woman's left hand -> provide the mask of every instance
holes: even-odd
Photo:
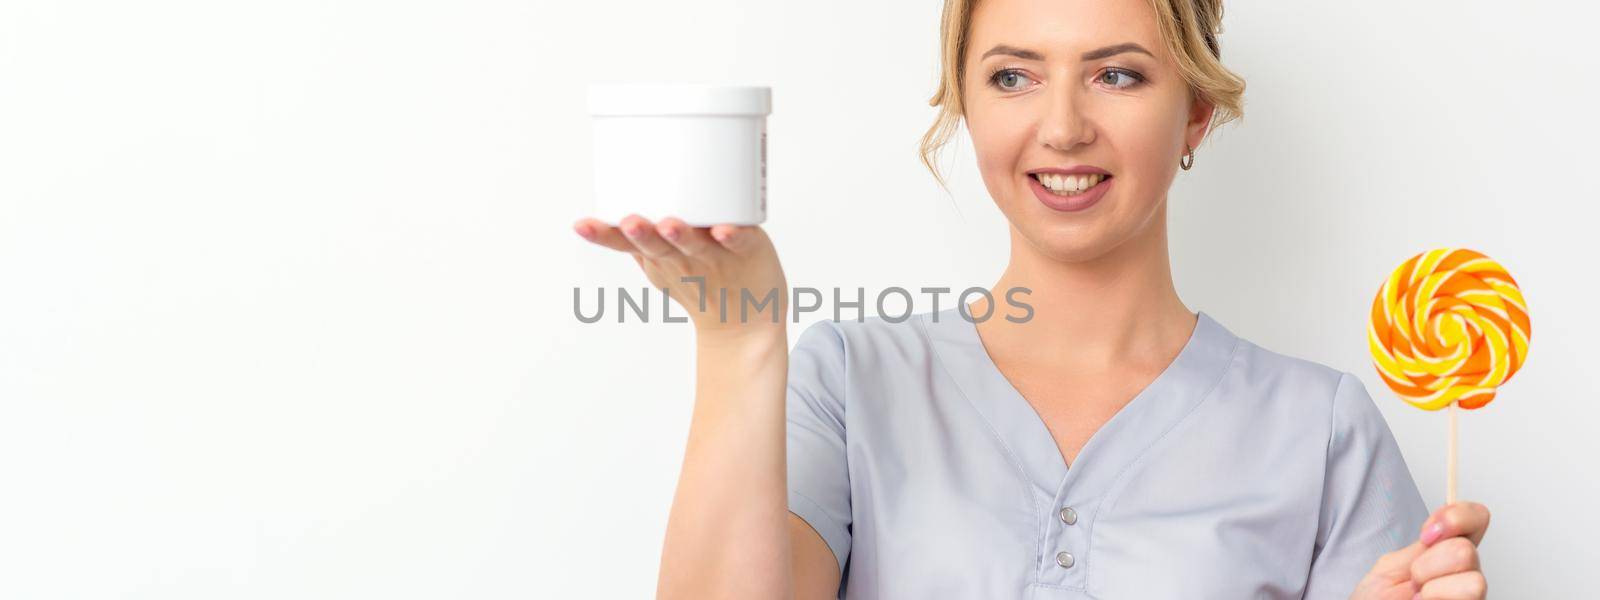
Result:
[[[1456,502],[1439,509],[1424,523],[1417,541],[1406,547],[1382,556],[1360,583],[1352,596],[1352,600],[1484,600],[1488,584],[1480,569],[1477,547],[1489,525],[1490,513],[1484,505],[1470,502]]]

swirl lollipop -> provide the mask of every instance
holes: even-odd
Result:
[[[1501,265],[1479,252],[1462,248],[1440,248],[1420,253],[1396,267],[1373,300],[1369,330],[1369,348],[1380,376],[1405,402],[1427,411],[1450,407],[1450,424],[1447,502],[1455,502],[1457,428],[1455,407],[1471,410],[1483,407],[1495,398],[1496,388],[1510,379],[1521,367],[1527,354],[1531,332],[1527,308],[1517,283]]]

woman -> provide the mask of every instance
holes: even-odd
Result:
[[[785,324],[787,294],[749,319],[725,319],[711,289],[787,290],[775,249],[759,226],[688,227],[674,217],[651,223],[632,215],[613,228],[588,218],[574,226],[585,239],[632,255],[655,286],[667,289],[695,320],[698,374],[690,437],[666,535],[658,592],[668,598],[1414,598],[1482,599],[1486,588],[1475,551],[1489,521],[1483,505],[1459,502],[1428,515],[1391,434],[1359,379],[1346,372],[1260,348],[1182,303],[1173,286],[1167,252],[1166,195],[1178,168],[1189,169],[1210,126],[1238,116],[1244,84],[1219,63],[1220,0],[946,0],[942,29],[944,72],[932,104],[945,111],[924,141],[924,162],[959,119],[966,122],[987,189],[1012,226],[1010,263],[988,297],[904,320],[818,321],[787,351]],[[1001,311],[991,297],[1024,288],[1028,314]]]

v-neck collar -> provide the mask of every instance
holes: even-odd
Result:
[[[1240,339],[1203,311],[1197,311],[1197,323],[1184,347],[1169,366],[1105,423],[1085,443],[1069,469],[1054,438],[1036,410],[1006,378],[987,353],[975,325],[953,308],[921,314],[919,320],[934,346],[939,361],[971,403],[988,422],[1041,498],[1048,502],[1067,486],[1101,491],[1114,482],[1118,474],[1194,409],[1221,380]]]

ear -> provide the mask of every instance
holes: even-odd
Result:
[[[1211,123],[1215,108],[1214,104],[1203,99],[1197,94],[1192,94],[1189,113],[1185,129],[1185,143],[1196,149],[1207,134]]]

